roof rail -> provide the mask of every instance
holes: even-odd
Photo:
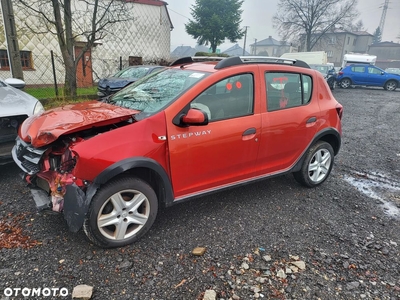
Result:
[[[194,56],[192,57],[183,57],[176,60],[171,63],[170,66],[173,66],[183,64],[192,63],[198,61],[220,61],[228,57],[221,57],[203,56]]]
[[[308,64],[302,60],[282,58],[277,57],[257,56],[235,56],[233,57],[229,57],[220,61],[215,67],[215,69],[220,69],[232,66],[244,64],[249,63],[263,63],[286,64],[306,68],[310,68]]]

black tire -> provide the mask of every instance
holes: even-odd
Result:
[[[385,90],[390,91],[395,91],[398,86],[398,83],[394,80],[389,80],[389,81],[385,83],[384,88]]]
[[[332,92],[335,88],[336,86],[336,79],[332,77],[329,79],[328,80],[328,84]]]
[[[156,218],[158,209],[158,202],[157,197],[153,189],[145,182],[137,178],[131,177],[121,177],[111,181],[99,189],[93,198],[86,218],[83,227],[85,233],[89,240],[98,246],[105,248],[121,247],[132,243],[136,241],[141,237],[150,229]]]
[[[352,85],[352,81],[348,78],[343,78],[340,82],[340,84],[339,82],[340,87],[345,89],[350,87]]]
[[[332,146],[328,143],[324,141],[320,141],[309,148],[300,170],[300,171],[293,173],[295,179],[301,184],[307,187],[315,187],[321,184],[328,178],[333,166],[334,160],[334,152]]]

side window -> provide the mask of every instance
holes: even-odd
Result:
[[[308,103],[311,99],[312,85],[312,79],[310,76],[306,75],[291,73],[276,73],[272,72],[265,74],[265,77],[267,89],[267,105],[268,111],[274,111],[303,105]]]
[[[209,121],[214,121],[245,116],[253,113],[254,101],[254,84],[253,75],[249,74],[242,74],[240,75],[232,76],[218,82],[211,86],[193,100],[191,103],[192,108],[200,109],[207,113]]]
[[[351,68],[353,72],[355,72],[364,73],[365,71],[365,67],[353,67]]]
[[[376,68],[372,67],[368,67],[368,73],[373,74],[381,74],[382,71]]]

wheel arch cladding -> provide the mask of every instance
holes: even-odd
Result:
[[[295,165],[292,170],[292,172],[295,172],[300,170],[305,158],[306,158],[309,149],[315,145],[318,141],[324,141],[330,144],[332,147],[334,151],[334,153],[335,157],[338,153],[340,149],[341,145],[341,136],[339,132],[334,128],[326,128],[317,134],[304,152],[301,158]]]
[[[108,167],[96,177],[92,184],[89,185],[86,194],[78,187],[74,184],[67,187],[67,191],[65,199],[64,212],[64,217],[66,220],[70,231],[76,232],[81,228],[93,197],[101,186],[112,179],[123,174],[128,174],[133,175],[147,182],[154,190],[160,202],[167,206],[173,202],[173,192],[171,183],[167,174],[163,167],[153,159],[142,157],[137,157],[133,158],[129,158],[116,163]]]

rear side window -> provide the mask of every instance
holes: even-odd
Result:
[[[351,70],[354,72],[364,73],[365,71],[365,67],[361,66],[353,66],[355,67],[351,67]]]
[[[310,102],[312,89],[312,78],[308,75],[293,73],[287,73],[269,72],[265,74],[265,78],[267,89],[267,107],[268,111],[272,111],[295,107],[304,105]]]

